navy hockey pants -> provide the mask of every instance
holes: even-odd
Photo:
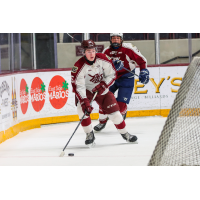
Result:
[[[120,77],[119,79],[115,80],[114,84],[108,89],[114,94],[118,89],[118,97],[116,99],[117,101],[127,103],[125,104],[129,104],[132,94],[134,86],[134,77],[130,78],[124,77]]]

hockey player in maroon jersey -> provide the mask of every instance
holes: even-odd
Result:
[[[90,114],[94,108],[90,104],[95,92],[99,92],[98,93],[95,100],[102,109],[104,113],[108,115],[109,119],[113,122],[116,127],[118,131],[127,142],[135,142],[137,139],[137,137],[128,133],[126,129],[126,125],[120,112],[118,104],[112,92],[109,91],[109,88],[113,83],[116,78],[116,71],[112,61],[107,55],[100,53],[96,53],[96,47],[95,43],[91,40],[84,40],[81,45],[84,51],[84,56],[77,61],[72,69],[71,74],[71,81],[74,93],[75,91],[77,109],[80,120],[86,111],[86,115],[83,120],[81,124],[86,135],[85,144],[91,146],[94,142],[95,138],[91,122]]]
[[[115,82],[109,89],[113,94],[118,90],[118,96],[116,99],[118,103],[120,110],[121,113],[124,119],[126,118],[127,106],[127,104],[129,104],[133,90],[134,86],[134,75],[136,66],[138,65],[140,69],[140,72],[139,79],[141,83],[146,84],[149,82],[149,72],[147,68],[147,62],[145,58],[135,46],[133,46],[129,43],[123,43],[123,34],[121,33],[111,33],[110,36],[110,41],[111,45],[103,50],[102,54],[103,53],[107,55],[112,58],[115,68],[116,66],[117,74],[117,78]],[[100,131],[104,128],[105,128],[107,121],[109,117],[104,113],[101,107],[99,107],[99,124],[94,127],[95,132],[96,131]],[[129,72],[126,69],[133,72],[131,73]]]

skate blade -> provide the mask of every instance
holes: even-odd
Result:
[[[90,148],[92,148],[96,145],[94,141],[93,143],[86,145]]]
[[[133,142],[127,141],[127,143],[138,144],[138,141]]]
[[[94,132],[100,132],[104,129],[98,130],[93,129]]]

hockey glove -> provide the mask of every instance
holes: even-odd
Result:
[[[139,77],[139,81],[144,84],[147,84],[149,81],[149,73],[148,69],[142,69],[140,72]]]
[[[94,88],[93,88],[92,92],[95,92],[93,93],[98,92],[98,95],[100,95],[108,88],[107,84],[103,81],[102,81]]]
[[[116,71],[118,71],[124,68],[124,65],[122,61],[120,60],[117,60],[113,61],[113,63],[115,67]]]
[[[89,116],[93,109],[93,108],[90,104],[90,103],[89,99],[85,98],[82,100],[81,99],[80,105],[81,103],[82,110],[85,114],[86,111],[86,115]]]

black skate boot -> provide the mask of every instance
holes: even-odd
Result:
[[[102,124],[100,123],[94,127],[95,132],[96,131],[100,131],[105,128],[106,124],[107,124],[108,118],[107,119],[106,123]]]
[[[90,147],[94,146],[95,144],[94,139],[95,141],[94,133],[92,130],[90,133],[86,133],[86,137],[85,144]]]
[[[124,134],[121,134],[123,138],[124,139],[128,142],[136,142],[137,141],[137,137],[133,135],[130,135],[128,132]]]

